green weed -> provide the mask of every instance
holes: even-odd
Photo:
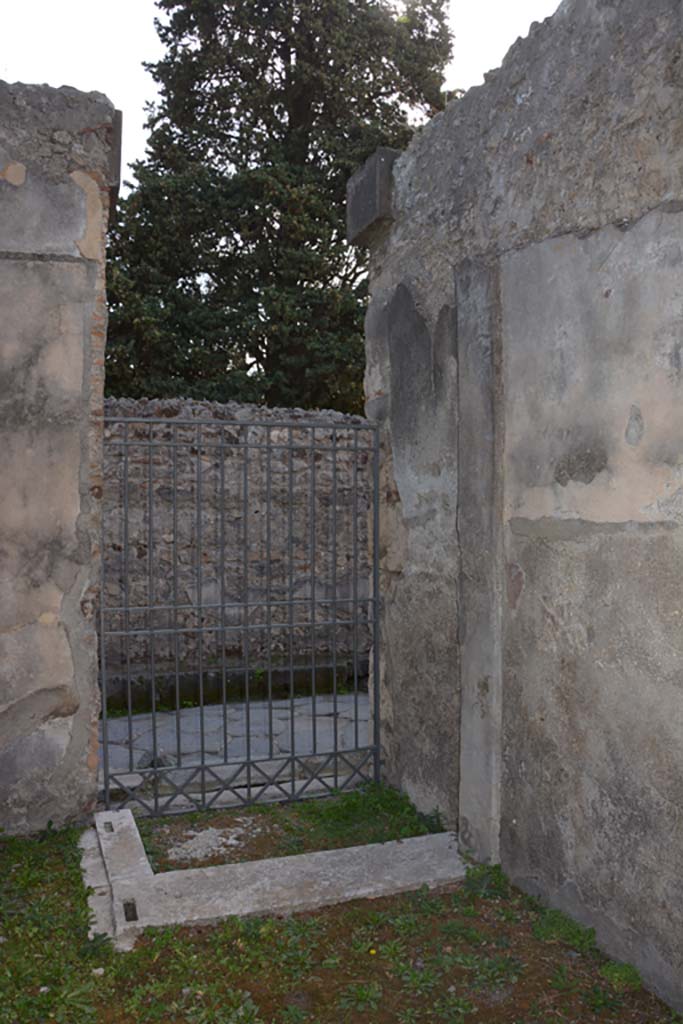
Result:
[[[382,995],[382,986],[376,982],[368,983],[353,983],[345,987],[339,996],[338,1005],[340,1009],[361,1012],[376,1010],[379,1006]]]
[[[404,987],[412,994],[422,996],[434,990],[438,984],[441,976],[440,972],[431,967],[425,966],[421,966],[409,965],[400,971],[399,976]]]
[[[465,892],[472,896],[477,896],[487,899],[491,898],[507,900],[511,898],[512,892],[509,882],[499,866],[477,865],[472,867],[468,867],[464,887]]]
[[[393,970],[398,973],[402,964],[406,961],[407,955],[406,944],[400,939],[392,939],[382,943],[379,949],[380,956],[388,962]]]
[[[599,1013],[604,1010],[613,1011],[621,1008],[623,1004],[623,997],[619,994],[600,986],[596,984],[584,996],[584,1003],[595,1013]]]
[[[601,967],[600,972],[601,976],[609,982],[613,988],[619,991],[636,991],[642,987],[642,982],[639,973],[632,965],[618,962],[609,962]]]
[[[415,913],[408,912],[395,916],[391,921],[391,926],[396,933],[403,938],[415,935],[421,931],[424,926],[423,920]]]
[[[486,943],[486,936],[473,926],[458,920],[448,920],[441,926],[441,931],[445,938],[454,941],[463,942],[477,946]]]
[[[553,989],[560,992],[572,992],[576,990],[578,986],[577,982],[571,977],[568,969],[565,965],[561,965],[556,969],[551,977],[550,984]]]
[[[282,1013],[279,1019],[282,1024],[305,1024],[311,1020],[311,1015],[306,1011],[294,1006],[288,1006]]]
[[[423,1015],[420,1010],[410,1007],[406,1007],[400,1010],[399,1010],[397,1018],[398,1024],[419,1024],[420,1021],[424,1019]]]
[[[545,908],[540,911],[537,920],[533,923],[532,930],[535,937],[542,941],[559,941],[568,945],[584,955],[588,955],[597,949],[594,929],[586,929],[558,910]]]
[[[435,1002],[433,1009],[436,1019],[444,1024],[459,1024],[465,1019],[467,1015],[475,1012],[475,1006],[469,1000],[450,994]]]
[[[439,960],[446,968],[459,967],[468,972],[470,987],[478,989],[490,986],[495,988],[507,983],[515,983],[521,975],[523,968],[520,962],[513,957],[506,955],[499,955],[488,957],[470,953],[443,953]]]

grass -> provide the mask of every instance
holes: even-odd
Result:
[[[534,935],[538,938],[545,941],[554,940],[561,941],[580,953],[589,954],[597,948],[594,929],[585,929],[558,910],[540,908],[534,927]]]
[[[634,969],[609,961],[597,951],[592,933],[516,891],[498,869],[471,868],[465,883],[440,895],[425,891],[372,901],[363,901],[287,918],[231,919],[211,928],[170,928],[147,931],[131,953],[115,953],[104,937],[89,943],[87,901],[80,874],[77,830],[65,830],[30,839],[0,839],[0,1024],[357,1024],[625,1024],[683,1024],[642,987]],[[342,837],[348,806],[327,801],[310,813],[310,835]],[[367,800],[386,807],[386,794],[369,793]],[[398,802],[399,829],[407,824],[405,806]]]
[[[139,818],[138,826],[145,849],[155,871],[175,869],[183,865],[169,858],[168,851],[199,828],[229,829],[247,817],[259,828],[226,852],[191,861],[193,866],[258,859],[382,842],[443,831],[438,815],[425,816],[416,811],[407,796],[385,786],[369,785],[333,797],[290,804],[257,805],[245,813],[244,809],[209,812],[195,812],[162,819]]]

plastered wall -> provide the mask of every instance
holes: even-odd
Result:
[[[104,239],[112,184],[118,179],[114,108],[103,95],[62,88],[0,83],[0,478],[4,482],[0,494],[0,827],[9,832],[28,832],[77,818],[93,805],[96,794],[98,696],[93,608],[97,584],[98,504],[101,494],[101,426],[106,320],[104,269]]]
[[[681,882],[683,785],[683,446],[681,332],[683,321],[683,10],[678,0],[564,0],[555,15],[513,46],[500,69],[431,121],[393,165],[390,200],[376,201],[376,219],[349,217],[350,235],[371,248],[371,302],[366,323],[368,412],[381,418],[384,428],[382,685],[386,777],[402,785],[426,811],[436,806],[460,829],[461,845],[481,860],[499,861],[522,887],[595,927],[606,950],[637,965],[648,984],[677,1007],[683,1006],[683,886]],[[349,189],[351,205],[369,174],[375,191],[383,181],[368,164]]]

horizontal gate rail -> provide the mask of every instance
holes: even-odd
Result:
[[[100,786],[106,806],[135,806],[144,813],[157,814],[275,799],[292,800],[346,788],[379,777],[379,692],[368,678],[378,679],[378,533],[379,436],[376,424],[344,418],[219,420],[105,416],[105,453],[102,534],[102,580],[99,621],[102,701]]]

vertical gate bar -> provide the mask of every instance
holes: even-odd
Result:
[[[269,730],[269,756],[272,760],[274,753],[273,718],[272,685],[272,610],[271,606],[272,594],[271,562],[272,552],[272,525],[271,521],[272,501],[272,440],[271,427],[266,425],[266,437],[267,441],[266,456],[266,609],[267,675]]]
[[[332,660],[333,682],[333,738],[334,760],[334,787],[338,789],[338,703],[337,680],[337,645],[336,641],[337,625],[337,446],[338,442],[336,427],[332,427],[332,616]]]
[[[103,497],[101,509],[100,536],[100,543],[101,547],[100,556],[101,563],[100,578],[99,612],[100,616],[100,677],[102,732],[102,751],[104,782],[104,800],[106,808],[110,808],[110,792],[109,769],[107,689],[105,619],[105,540],[106,534],[105,523],[106,507],[103,488]]]
[[[205,744],[204,697],[203,662],[203,613],[202,526],[202,427],[199,423],[197,427],[196,484],[196,531],[197,553],[197,609],[198,631],[197,662],[199,679],[200,755],[201,807],[206,808]]]
[[[223,730],[223,759],[226,763],[228,759],[227,738],[227,694],[225,648],[226,643],[225,604],[226,597],[225,592],[225,446],[224,427],[222,423],[219,428],[220,432],[220,490],[219,494],[220,512],[219,561],[219,570],[221,575],[220,590],[221,614],[220,621],[221,667],[222,683],[221,681]]]
[[[316,504],[315,427],[311,427],[310,453],[311,463],[310,509],[309,513],[310,525],[309,547],[310,561],[310,597],[311,641],[311,686],[312,708],[312,743],[313,753],[317,754],[317,724],[316,701]]]
[[[354,701],[354,747],[359,748],[359,704],[358,681],[358,439],[359,431],[354,429],[353,456],[352,509],[352,645],[353,671]]]
[[[248,522],[249,514],[249,426],[244,428],[243,489],[243,584],[244,588],[243,611],[243,659],[244,673],[245,715],[247,774],[247,800],[251,803],[251,723],[249,665],[250,644],[249,633],[249,526]]]
[[[287,504],[288,512],[288,632],[289,636],[288,649],[288,658],[290,701],[290,741],[292,798],[296,795],[295,728],[294,671],[293,662],[294,605],[293,532],[293,502],[294,498],[293,475],[293,431],[291,425],[288,429],[288,500]]]
[[[155,593],[153,552],[154,542],[153,463],[153,424],[150,422],[148,430],[148,541],[147,546],[148,584],[147,591],[148,603],[147,616],[149,633],[150,653],[152,725],[152,766],[153,774],[154,812],[158,813],[159,802],[158,797],[158,749],[156,707],[156,684],[153,610]]]
[[[130,617],[129,608],[130,604],[129,581],[129,524],[128,519],[129,497],[129,442],[128,421],[123,424],[124,430],[123,461],[123,591],[125,644],[126,674],[126,688],[129,764],[129,771],[134,772],[132,713],[132,686],[130,656]]]
[[[379,504],[379,465],[380,459],[379,428],[376,424],[373,428],[373,476],[372,490],[373,512],[373,597],[372,601],[373,615],[373,735],[374,757],[374,779],[378,784],[381,780],[380,733],[380,586],[379,559],[380,527]]]
[[[139,442],[133,435],[133,424],[123,421],[118,424],[124,436],[121,448],[122,485],[123,523],[117,536],[123,538],[122,608],[117,611],[123,613],[123,628],[114,632],[109,621],[105,589],[107,584],[106,541],[111,519],[103,503],[101,521],[100,663],[102,698],[102,732],[105,804],[109,806],[112,798],[111,753],[108,747],[111,728],[108,724],[108,665],[114,664],[106,645],[111,636],[120,635],[125,646],[128,755],[129,770],[135,769],[134,706],[133,678],[135,650],[131,645],[133,636],[140,632],[142,637],[147,635],[149,644],[148,665],[151,686],[152,760],[148,777],[152,783],[154,796],[153,813],[161,813],[160,789],[164,776],[164,765],[160,763],[164,752],[165,724],[156,687],[157,668],[164,674],[161,656],[157,650],[156,637],[170,632],[173,638],[173,652],[175,679],[175,738],[178,767],[183,761],[182,742],[181,697],[182,637],[185,631],[191,636],[193,631],[182,629],[180,594],[181,587],[179,553],[179,480],[181,473],[179,450],[184,442],[179,437],[179,424],[171,424],[171,440],[155,440],[156,424],[141,424],[141,431],[146,430]],[[365,651],[367,615],[361,610],[366,607],[371,614],[373,696],[372,701],[373,726],[371,736],[375,778],[379,781],[381,773],[380,657],[381,607],[379,554],[380,536],[380,517],[379,500],[381,437],[377,426],[354,429],[349,446],[342,448],[339,425],[325,428],[326,439],[331,431],[331,539],[322,543],[331,556],[330,597],[323,595],[323,602],[330,605],[331,614],[320,622],[333,628],[330,646],[332,677],[334,786],[339,787],[341,768],[340,756],[350,744],[345,741],[346,733],[339,726],[346,721],[345,711],[341,711],[339,671],[344,668],[344,680],[349,667],[353,673],[353,722],[354,749],[362,749],[363,739],[361,699],[364,686],[361,653]],[[303,621],[304,636],[310,627],[311,656],[306,669],[310,671],[310,701],[312,716],[312,746],[314,754],[318,754],[319,734],[317,719],[317,623],[318,588],[316,556],[318,544],[317,531],[317,495],[318,485],[316,441],[319,433],[314,426],[305,427],[310,433],[303,440],[303,458],[306,462],[306,445],[310,451],[308,540],[310,593],[308,599],[298,600],[296,568],[298,553],[295,515],[297,496],[295,491],[297,430],[297,423],[282,424],[287,432],[286,442],[280,446],[288,452],[286,489],[287,499],[287,563],[285,588],[286,601],[275,600],[274,587],[273,546],[275,539],[273,532],[273,449],[280,443],[272,437],[273,424],[260,423],[266,432],[265,444],[252,441],[247,424],[239,424],[244,441],[235,448],[243,448],[243,521],[241,530],[243,541],[243,604],[242,619],[244,690],[246,729],[246,801],[252,803],[254,786],[252,756],[255,748],[252,734],[251,683],[251,629],[262,629],[260,615],[252,626],[250,612],[252,602],[249,588],[251,571],[250,558],[250,492],[252,485],[249,475],[254,446],[265,451],[265,473],[266,523],[265,527],[266,565],[258,574],[261,585],[265,574],[266,605],[265,630],[267,637],[267,699],[268,745],[264,748],[272,761],[277,751],[275,730],[274,699],[273,631],[279,621],[285,623],[288,630],[288,655],[287,660],[289,684],[291,796],[295,798],[297,790],[297,665],[295,643],[297,625]],[[203,518],[204,492],[206,485],[203,463],[204,445],[219,448],[219,464],[211,463],[211,473],[215,469],[219,475],[220,503],[220,520],[218,541],[220,569],[220,619],[217,627],[221,644],[222,741],[224,760],[228,761],[229,728],[228,711],[229,665],[226,646],[228,628],[227,609],[230,605],[226,579],[227,536],[226,509],[226,441],[224,424],[218,425],[218,444],[214,446],[206,439],[202,423],[195,423],[196,446],[196,532],[197,540],[195,628],[199,690],[201,806],[207,807],[207,734],[204,632],[213,635],[213,629],[204,626]],[[146,605],[137,601],[136,585],[129,572],[131,533],[137,519],[131,521],[131,501],[139,499],[131,490],[136,478],[131,472],[136,445],[143,447],[147,443],[147,458],[141,456],[142,480],[147,475],[147,563],[146,567],[148,599]],[[367,506],[358,481],[368,474],[368,448],[359,442],[360,430],[370,430],[372,438],[372,468],[372,595],[366,605],[365,586],[361,572],[365,573],[366,563],[363,556],[363,543],[367,532],[359,516],[365,515]],[[168,515],[168,499],[171,503],[173,524],[172,545],[172,580],[173,598],[170,607],[163,602],[162,590],[157,585],[156,571],[157,536]],[[345,580],[348,545],[340,548],[341,539],[348,536],[346,523],[347,505],[351,507],[351,601],[338,592],[340,581],[340,551],[342,555],[342,569]],[[172,486],[170,500],[154,490],[162,459],[155,461],[155,448],[163,455],[171,447]],[[342,627],[351,633],[352,666],[339,662],[342,638]],[[342,467],[346,473],[346,461],[340,466],[339,459],[341,451],[350,451],[352,460],[350,485],[352,502],[346,502],[347,477],[340,478]],[[297,608],[299,603],[310,608],[310,624],[298,617]],[[166,617],[162,630],[156,616],[165,609],[172,612],[171,623]],[[147,618],[142,630],[134,628],[135,615],[146,614]],[[346,608],[349,602],[353,617],[350,623],[345,611],[340,615],[340,607]],[[283,620],[276,609],[283,604],[287,609],[287,619]],[[259,480],[263,481],[263,463],[259,455]],[[162,477],[168,481],[168,468],[162,468]],[[258,529],[259,544],[263,543],[263,529]],[[167,742],[173,743],[173,728]],[[213,600],[205,608],[215,608]],[[344,506],[339,508],[340,494]],[[304,748],[309,749],[307,737]],[[144,509],[144,490],[141,495]],[[306,499],[302,496],[304,510]],[[161,646],[166,649],[165,639]]]
[[[182,761],[182,746],[180,684],[178,607],[178,550],[177,546],[178,530],[178,516],[177,503],[178,493],[177,470],[177,426],[173,423],[171,436],[172,444],[172,534],[172,575],[173,597],[173,638],[175,683],[176,727],[176,763],[180,768]]]

